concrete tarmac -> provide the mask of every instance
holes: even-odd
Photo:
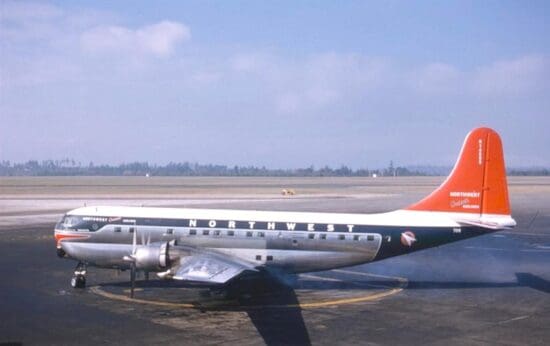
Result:
[[[129,274],[89,268],[86,290],[74,290],[68,284],[76,263],[56,258],[52,223],[36,215],[22,225],[6,224],[0,234],[0,344],[222,344],[249,345],[309,344],[322,345],[346,344],[389,345],[419,344],[428,345],[548,345],[550,339],[550,180],[510,179],[513,214],[519,224],[514,230],[500,232],[379,262],[338,270],[281,278],[286,283],[248,278],[224,291],[213,291],[202,287],[140,279],[135,302],[126,300]],[[225,195],[202,204],[197,196],[177,195],[178,203],[185,204],[193,199],[196,206],[216,207],[329,211],[372,212],[402,207],[431,190],[439,182],[435,179],[424,185],[410,185],[411,180],[382,182],[373,187],[356,182],[342,192],[328,192],[318,199],[314,193],[292,199],[250,194],[230,203]],[[332,188],[322,182],[316,181],[315,189],[320,195]],[[40,210],[52,209],[46,200]],[[78,200],[86,200],[88,196],[78,195]],[[376,192],[377,198],[365,197]],[[20,208],[13,213],[25,212]]]

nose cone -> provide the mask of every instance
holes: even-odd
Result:
[[[63,249],[62,243],[69,242],[76,240],[86,239],[90,237],[89,235],[81,234],[74,234],[77,233],[73,231],[55,230],[54,235],[56,242],[57,256],[61,258],[67,256],[65,249]]]

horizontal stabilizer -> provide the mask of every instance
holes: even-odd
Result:
[[[505,226],[499,223],[495,222],[480,221],[466,220],[454,220],[458,223],[463,226],[472,226],[484,228],[492,230],[512,229],[514,227],[512,226]]]

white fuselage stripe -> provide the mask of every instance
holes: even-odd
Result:
[[[230,210],[220,209],[189,209],[167,208],[133,207],[99,207],[86,207],[73,210],[67,214],[72,215],[82,215],[91,216],[137,218],[179,219],[226,220],[260,222],[286,222],[332,224],[370,225],[383,226],[428,227],[460,227],[458,220],[471,220],[478,221],[482,219],[492,220],[494,222],[504,222],[512,220],[510,216],[502,215],[484,215],[464,213],[430,212],[421,211],[399,210],[387,213],[371,214],[328,213],[292,212],[268,211]]]

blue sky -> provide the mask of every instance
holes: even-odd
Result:
[[[550,106],[550,4],[545,1],[386,1],[382,2],[350,1],[235,1],[167,1],[151,2],[127,1],[15,2],[5,1],[0,3],[0,160],[16,161],[70,157],[83,162],[114,163],[140,160],[159,163],[186,161],[276,167],[332,166],[383,167],[391,160],[402,165],[452,165],[467,131],[482,124],[494,128],[502,134],[509,166],[550,166],[549,110]]]

